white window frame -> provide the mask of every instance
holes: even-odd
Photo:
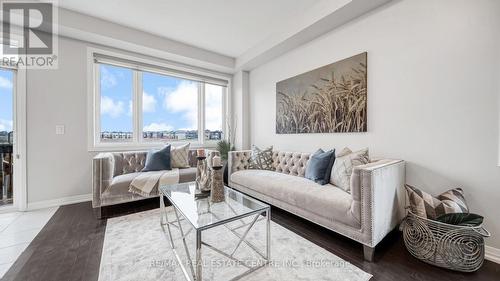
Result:
[[[198,83],[198,141],[183,140],[163,142],[153,141],[143,141],[142,98],[142,73],[150,70],[138,70],[132,69],[134,90],[133,93],[133,109],[132,113],[133,127],[133,137],[131,142],[115,143],[111,143],[101,142],[100,136],[101,132],[100,127],[100,70],[99,63],[94,63],[94,58],[95,54],[104,55],[116,58],[152,65],[158,66],[159,69],[153,72],[162,75],[178,77],[184,80],[185,73],[192,73],[194,76],[201,75],[227,81],[226,91],[223,94],[222,103],[222,127],[223,137],[227,139],[227,125],[226,119],[230,114],[230,99],[231,83],[232,76],[228,74],[213,72],[208,70],[190,66],[171,63],[166,63],[163,59],[154,60],[101,49],[93,48],[87,48],[88,70],[87,69],[88,82],[88,151],[111,151],[148,149],[162,146],[168,143],[183,143],[190,142],[193,148],[203,147],[208,148],[212,148],[216,146],[216,141],[205,140],[205,100],[203,92],[204,83]],[[183,75],[175,75],[175,73],[164,72],[160,68],[166,68],[183,73]]]

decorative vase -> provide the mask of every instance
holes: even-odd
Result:
[[[206,192],[210,191],[210,181],[209,170],[207,164],[206,157],[197,157],[197,163],[196,182],[198,187],[201,192]]]
[[[224,201],[225,198],[224,193],[223,173],[222,166],[214,166],[216,167],[212,167],[211,176],[211,201],[215,203]]]

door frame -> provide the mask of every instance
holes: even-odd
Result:
[[[26,83],[27,71],[23,68],[17,68],[15,78],[14,101],[14,136],[15,144],[13,148],[13,157],[14,161],[13,172],[13,206],[20,211],[26,211],[27,209],[27,159],[27,124],[26,95]]]
[[[0,213],[15,211],[26,211],[27,207],[27,189],[26,166],[27,129],[26,124],[27,115],[26,106],[26,69],[6,67],[0,65],[1,68],[13,71],[13,126],[13,165],[13,175],[12,179],[13,187],[13,204],[0,207]]]
[[[18,210],[24,212],[27,208],[26,157],[26,103],[26,70],[17,68],[7,67],[0,65],[0,68],[13,71],[12,91],[13,97],[13,151],[12,155],[13,159],[13,175],[12,179],[13,187],[13,204],[0,207],[0,213]]]
[[[16,67],[0,64],[1,67],[14,71],[13,80],[13,139],[14,144],[12,158],[13,156],[13,204],[9,206],[0,207],[0,213],[14,211],[26,211],[28,198],[27,177],[27,72],[26,67]],[[0,49],[6,42],[17,45],[18,42],[24,41],[24,44],[27,44],[26,39],[21,35],[23,31],[15,27],[12,30],[10,41],[6,41],[3,37],[0,37]],[[26,53],[18,53],[18,56],[26,62]]]
[[[26,83],[27,79],[27,72],[25,68],[12,67],[3,65],[0,64],[0,67],[9,70],[13,71],[13,127],[13,167],[13,175],[12,179],[13,189],[13,204],[0,207],[0,213],[15,211],[27,211],[27,166],[26,162],[27,158],[27,114],[26,97],[27,87]],[[0,40],[0,49],[2,46],[1,42]]]

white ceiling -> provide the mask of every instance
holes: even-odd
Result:
[[[232,57],[237,57],[267,38],[275,31],[276,27],[294,21],[303,12],[322,0],[141,0],[60,0],[59,5],[64,8],[130,27]]]

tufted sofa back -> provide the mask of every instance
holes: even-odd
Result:
[[[304,177],[305,175],[306,166],[310,157],[310,153],[292,152],[278,151],[274,151],[272,156],[273,160],[273,166],[275,171],[286,174],[297,176]],[[238,151],[232,152],[233,154],[231,166],[231,172],[248,169],[250,167],[251,155],[252,153],[249,149],[244,151]]]
[[[113,165],[113,176],[137,172],[141,171],[144,167],[146,159],[147,152],[143,151],[137,151],[133,152],[114,152],[110,153],[112,157]]]
[[[241,151],[233,151],[229,152],[229,157],[230,173],[238,171],[243,170],[249,169],[251,160],[251,156],[252,152],[251,150],[245,150]]]
[[[310,153],[293,152],[275,151],[273,153],[273,164],[277,172],[278,172],[290,175],[304,177],[307,163],[310,157]]]
[[[144,168],[146,160],[147,151],[132,151],[128,152],[113,152],[109,153],[111,157],[113,164],[113,177],[115,176],[137,172],[139,172]],[[196,167],[196,150],[189,150],[189,163],[191,167]]]

